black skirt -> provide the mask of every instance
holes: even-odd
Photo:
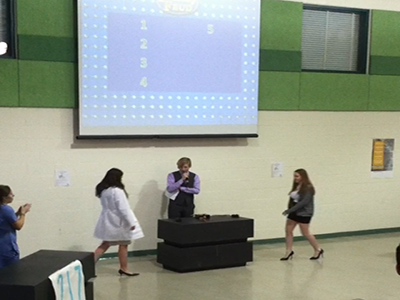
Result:
[[[309,217],[299,216],[294,213],[290,213],[292,214],[289,214],[287,218],[298,223],[307,224],[309,224],[311,221],[311,217]]]

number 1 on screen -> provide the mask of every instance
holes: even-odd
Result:
[[[213,34],[215,32],[214,25],[212,24],[208,24],[207,28],[208,30],[208,34]]]
[[[146,20],[142,20],[141,23],[141,30],[147,30],[147,24]]]

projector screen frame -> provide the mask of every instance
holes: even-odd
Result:
[[[123,140],[154,139],[196,139],[213,138],[211,139],[220,138],[257,138],[260,136],[257,134],[216,134],[214,135],[210,134],[200,135],[196,134],[197,135],[80,135],[76,136],[76,140]]]
[[[170,139],[201,139],[208,138],[212,139],[221,138],[259,138],[258,132],[246,133],[225,133],[211,134],[207,133],[199,134],[157,134],[120,134],[106,135],[98,134],[100,135],[85,134],[81,134],[81,125],[82,120],[81,111],[82,101],[81,97],[83,88],[81,79],[83,68],[83,58],[81,57],[83,45],[80,40],[80,36],[82,31],[83,23],[80,21],[82,12],[80,7],[83,0],[77,0],[76,4],[77,16],[77,32],[79,41],[78,44],[78,84],[78,112],[76,115],[77,128],[78,134],[75,136],[77,140],[129,140]],[[259,32],[257,44],[260,45],[260,40],[261,36]],[[258,18],[259,30],[261,30],[260,17]],[[255,126],[258,128],[258,121]],[[259,64],[259,57],[258,59],[258,66]],[[256,98],[258,102],[258,97],[256,97]],[[259,3],[261,6],[261,1]]]

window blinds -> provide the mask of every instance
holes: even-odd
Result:
[[[358,61],[360,19],[360,15],[355,13],[349,13],[304,9],[303,14],[302,51],[302,69],[307,70],[351,71],[357,71]]]
[[[5,42],[7,38],[8,34],[7,14],[7,11],[6,0],[0,0],[0,42]]]

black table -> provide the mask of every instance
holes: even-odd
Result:
[[[248,262],[253,261],[253,244],[246,239],[254,236],[254,220],[247,218],[234,218],[230,216],[211,216],[211,220],[203,221],[193,218],[183,218],[179,220],[169,219],[158,220],[158,238],[163,239],[165,242],[158,243],[157,262],[163,265],[164,268],[178,272],[186,272],[231,267],[244,266]]]
[[[53,287],[48,277],[78,259],[82,264],[85,281],[85,292],[87,300],[94,300],[93,283],[88,281],[95,276],[95,271],[94,254],[90,252],[52,251],[54,250],[41,250],[28,256],[13,264],[0,270],[0,300],[55,300],[55,296]]]

